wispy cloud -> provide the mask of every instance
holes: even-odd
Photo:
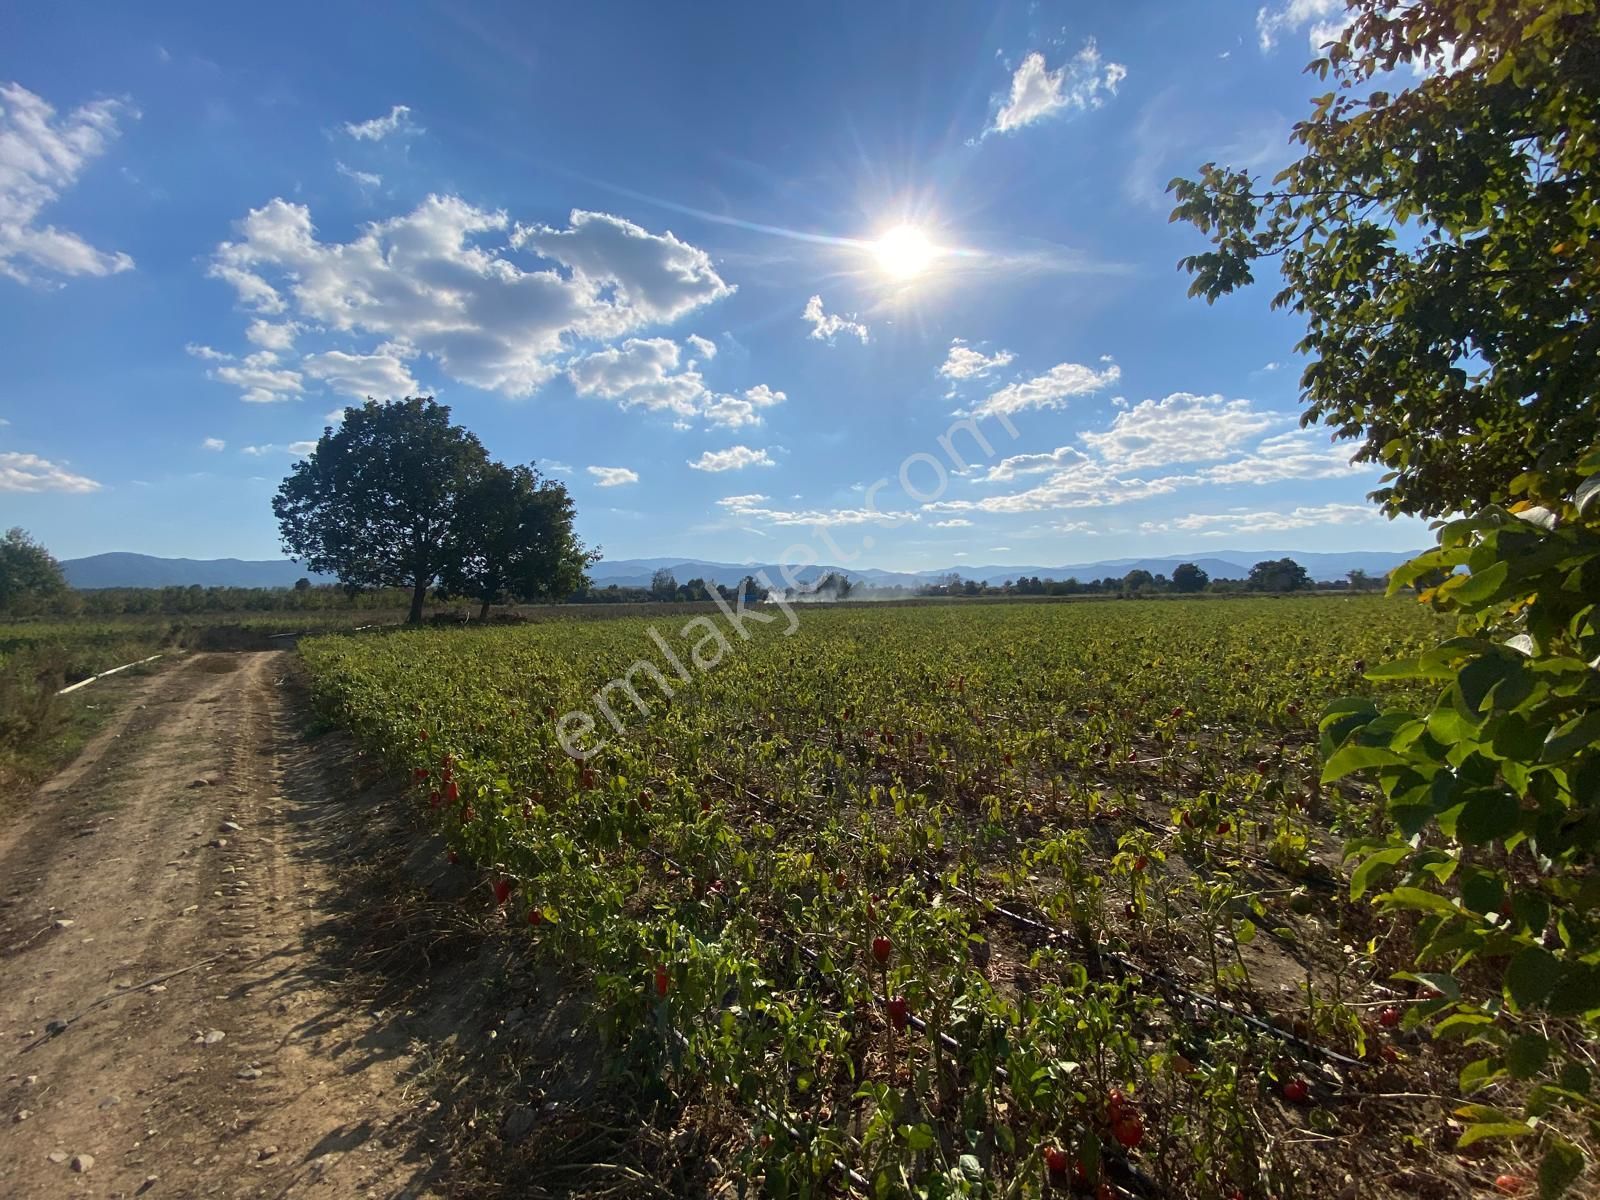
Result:
[[[360,122],[344,124],[344,130],[349,136],[358,140],[379,141],[397,133],[417,133],[424,132],[410,122],[411,109],[405,105],[394,105],[387,115]]]
[[[1127,74],[1127,68],[1117,62],[1103,62],[1095,42],[1090,38],[1077,54],[1061,67],[1050,71],[1043,55],[1037,52],[1029,53],[1013,74],[1008,98],[997,112],[989,132],[1006,133],[1025,127],[1064,110],[1081,111],[1100,107],[1107,97],[1115,96],[1118,86]]]

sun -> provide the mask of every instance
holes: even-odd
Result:
[[[881,270],[894,279],[908,280],[925,273],[941,252],[921,229],[908,225],[902,225],[890,230],[871,244]]]

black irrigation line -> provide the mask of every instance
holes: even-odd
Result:
[[[1148,977],[1180,998],[1238,1019],[1256,1029],[1286,1043],[1296,1046],[1326,1061],[1348,1068],[1366,1068],[1368,1064],[1300,1037],[1293,1032],[1208,994],[1196,991],[1159,969],[1144,966],[1129,957],[1107,947],[1094,945],[1095,952],[1133,973]],[[1019,927],[1033,928],[1057,937],[1071,939],[1071,935],[1058,927],[1037,921],[988,901],[960,886],[951,884],[954,890]],[[742,785],[731,782],[714,771],[707,771],[710,777],[720,783],[742,793],[771,810],[779,806]],[[924,871],[922,876],[925,883],[944,883],[934,872]],[[860,835],[845,828],[844,834],[860,843]]]
[[[1184,999],[1233,1017],[1260,1031],[1346,1068],[1367,1068],[1369,1064],[1324,1047],[1207,994],[1194,991],[1163,971],[1143,964],[1110,948],[1096,945],[1095,952],[1115,963],[1128,972],[1153,979],[1160,986]],[[954,891],[1015,925],[1040,931],[1051,937],[1076,940],[1066,931],[995,904],[956,884],[948,884]]]

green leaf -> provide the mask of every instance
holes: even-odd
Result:
[[[1515,1038],[1506,1050],[1506,1061],[1509,1072],[1515,1079],[1530,1079],[1541,1070],[1548,1058],[1549,1044],[1546,1038],[1536,1033],[1526,1033]]]
[[[1456,821],[1455,834],[1458,839],[1468,845],[1481,845],[1506,837],[1518,828],[1521,815],[1520,801],[1504,788],[1475,788],[1465,792],[1463,808]]]
[[[1586,1158],[1577,1147],[1558,1135],[1551,1135],[1544,1155],[1541,1161],[1538,1174],[1540,1200],[1554,1200],[1564,1194],[1583,1172]]]
[[[1378,902],[1394,907],[1407,908],[1452,917],[1461,916],[1460,910],[1447,898],[1420,888],[1406,886],[1396,888],[1375,898]]]
[[[1552,1014],[1563,1016],[1578,1016],[1600,1010],[1600,968],[1581,962],[1566,962],[1561,965],[1560,974],[1548,997],[1548,1006]]]
[[[937,1143],[937,1139],[931,1127],[927,1124],[920,1124],[916,1125],[904,1124],[899,1127],[898,1131],[901,1137],[909,1148],[914,1151],[920,1151],[930,1149]]]
[[[1474,571],[1466,583],[1459,587],[1455,593],[1455,598],[1465,604],[1476,606],[1495,598],[1505,583],[1511,564],[1503,558],[1482,571]]]
[[[1512,959],[1506,971],[1504,983],[1506,992],[1519,1008],[1526,1011],[1538,1006],[1549,996],[1559,977],[1560,965],[1554,955],[1540,946],[1525,946]]]
[[[1358,900],[1379,875],[1387,872],[1411,853],[1411,846],[1400,846],[1382,850],[1370,856],[1361,863],[1351,875],[1350,884],[1350,899]]]
[[[1520,1122],[1478,1123],[1467,1127],[1457,1143],[1457,1149],[1464,1149],[1480,1141],[1502,1138],[1513,1138],[1527,1135],[1534,1131],[1530,1125]]]
[[[1400,755],[1384,748],[1355,745],[1342,747],[1325,764],[1321,779],[1324,784],[1331,783],[1353,772],[1378,767],[1404,764],[1406,760]]]
[[[1548,763],[1561,761],[1574,755],[1586,747],[1600,740],[1600,709],[1592,709],[1551,732],[1541,752],[1541,761]]]
[[[980,1183],[984,1177],[984,1172],[980,1160],[973,1154],[962,1154],[959,1159],[959,1169],[967,1182],[975,1184]]]

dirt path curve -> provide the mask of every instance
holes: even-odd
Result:
[[[136,684],[122,711],[73,764],[28,801],[10,801],[0,833],[0,1194],[6,1197],[394,1196],[419,1194],[437,1179],[435,1164],[403,1133],[410,1109],[402,1086],[415,1065],[396,1025],[337,999],[338,955],[328,951],[331,897],[340,867],[340,822],[326,818],[333,774],[302,735],[284,684],[286,653],[199,655]]]

